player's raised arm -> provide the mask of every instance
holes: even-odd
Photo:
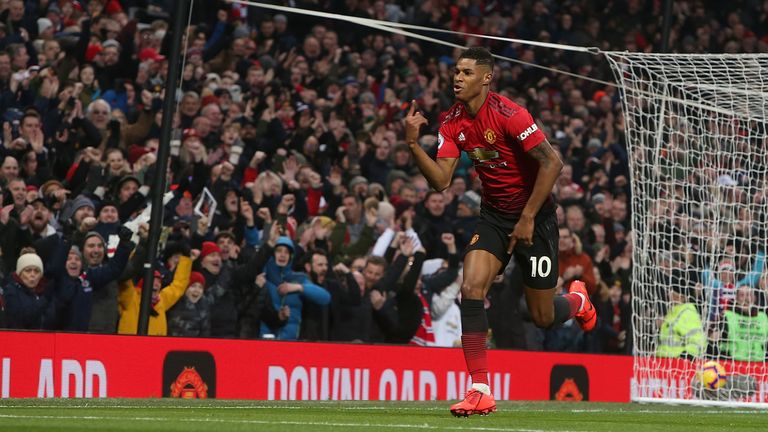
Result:
[[[422,114],[417,111],[417,105],[415,101],[412,101],[409,112],[405,118],[405,128],[406,142],[414,156],[414,160],[422,173],[433,188],[439,191],[443,191],[450,185],[451,179],[457,164],[459,158],[440,158],[436,161],[431,158],[420,146],[418,142],[420,128],[428,122]]]

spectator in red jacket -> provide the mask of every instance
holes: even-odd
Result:
[[[594,294],[596,287],[592,260],[588,254],[584,253],[581,241],[568,227],[562,226],[559,230],[560,239],[559,242],[559,253],[558,257],[559,265],[559,276],[563,278],[565,285],[570,284],[570,282],[577,279],[584,282],[590,294]]]

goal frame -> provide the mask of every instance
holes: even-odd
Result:
[[[663,142],[667,106],[670,101],[683,106],[726,116],[765,123],[768,131],[768,84],[756,87],[747,82],[741,87],[728,87],[727,90],[709,83],[685,82],[683,78],[679,80],[664,80],[657,85],[664,88],[663,94],[646,92],[638,82],[637,88],[626,86],[626,81],[637,77],[629,76],[630,72],[622,68],[635,59],[645,59],[650,65],[655,59],[660,66],[665,61],[674,62],[676,58],[720,61],[735,60],[747,63],[754,62],[760,72],[768,72],[768,54],[650,54],[612,51],[603,53],[609,62],[619,90],[625,123],[628,159],[630,168],[630,184],[633,200],[647,196],[641,188],[645,187],[635,178],[635,169],[638,165],[634,149],[639,145],[660,150]],[[637,344],[641,335],[634,331],[633,373],[630,400],[640,403],[663,403],[688,405],[768,409],[768,395],[764,395],[765,402],[742,400],[727,401],[696,399],[695,392],[689,387],[692,380],[688,380],[687,392],[692,398],[668,397],[649,397],[647,388],[641,392],[641,379],[652,373],[648,367],[657,363],[652,352],[638,352]],[[632,237],[633,255],[632,285],[633,323],[639,322],[637,315],[641,301],[636,295],[644,279],[648,279],[648,275],[640,274],[643,270],[637,263],[641,262],[647,265],[649,250],[642,250],[651,242],[636,235]],[[714,92],[726,91],[737,97],[742,96],[749,101],[742,106],[732,102],[730,107],[717,106],[714,100],[685,100],[675,98],[669,91],[674,88],[678,90],[696,88],[701,91]],[[632,128],[635,122],[630,117],[629,98],[650,97],[654,104],[661,102],[658,110],[652,113],[658,117],[653,122],[643,123],[636,130]],[[645,231],[646,238],[654,233],[649,230],[637,230],[646,215],[636,211],[641,204],[632,202],[631,230],[636,233]],[[753,362],[761,365],[765,373],[759,377],[761,382],[768,383],[768,363]],[[680,379],[683,373],[677,375],[671,371],[658,375],[671,380]],[[751,398],[757,401],[766,389],[758,385],[757,394]],[[655,79],[664,79],[649,68],[645,71]],[[652,169],[658,169],[658,161],[643,161],[644,164],[655,165]],[[654,138],[645,140],[637,134],[650,133]],[[655,125],[656,131],[644,130],[647,125]],[[688,374],[698,366],[691,362]],[[642,204],[647,214],[652,208]],[[639,70],[644,65],[634,64]],[[755,97],[759,103],[753,105]],[[763,100],[762,107],[759,102]]]

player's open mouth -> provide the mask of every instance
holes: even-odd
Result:
[[[454,89],[454,93],[459,93],[462,89],[462,87],[460,86],[455,85],[453,88]]]

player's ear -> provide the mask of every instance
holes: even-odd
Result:
[[[493,71],[490,69],[489,69],[484,73],[483,78],[483,85],[488,85],[488,87],[491,83],[493,78]]]

